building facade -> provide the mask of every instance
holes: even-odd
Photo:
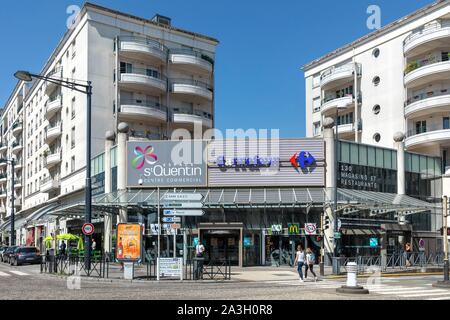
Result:
[[[168,139],[175,129],[184,129],[191,134],[195,123],[205,129],[214,127],[214,64],[216,47],[218,43],[216,39],[172,26],[170,18],[157,15],[151,20],[130,15],[88,3],[83,7],[72,26],[65,34],[39,74],[57,79],[72,79],[92,82],[92,154],[97,154],[104,150],[104,135],[106,131],[116,132],[119,121],[127,121],[130,127],[129,135],[137,139]],[[53,203],[60,203],[73,198],[77,199],[84,189],[86,160],[86,95],[39,79],[30,84],[19,82],[4,107],[0,122],[1,136],[0,157],[15,160],[15,196],[14,205],[17,219],[28,217],[41,208]],[[11,165],[3,161],[0,165],[0,222],[7,224],[11,210]],[[3,241],[8,240],[8,235],[3,232]],[[24,235],[18,234],[17,239],[24,239]]]
[[[449,119],[450,101],[449,81],[450,63],[449,55],[450,45],[450,3],[446,1],[438,1],[324,56],[304,66],[306,85],[306,133],[308,137],[321,136],[325,117],[337,118],[340,139],[388,148],[394,148],[393,135],[399,131],[406,134],[405,146],[408,151],[441,157],[444,172],[448,169],[449,154],[448,149],[450,129]]]

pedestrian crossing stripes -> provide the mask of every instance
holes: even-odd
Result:
[[[0,271],[0,277],[10,277],[12,275],[24,276],[28,276],[30,274],[19,271],[15,270],[10,270],[7,272]]]

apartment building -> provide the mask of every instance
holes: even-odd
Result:
[[[450,120],[450,1],[437,1],[372,33],[305,65],[304,69],[306,84],[306,133],[308,137],[322,136],[322,123],[327,116],[336,120],[340,139],[389,148],[394,148],[394,134],[400,131],[405,134],[405,145],[408,151],[441,157],[443,168],[449,172]]]
[[[213,38],[174,27],[170,18],[158,15],[151,19],[141,18],[86,2],[72,27],[65,34],[42,69],[39,74],[57,79],[73,79],[92,82],[92,156],[104,151],[105,132],[116,132],[119,122],[128,122],[130,139],[168,139],[174,129],[183,128],[192,133],[195,123],[200,123],[204,129],[212,128],[214,124],[214,68],[215,52],[218,41]],[[15,206],[17,218],[16,228],[20,230],[26,222],[34,219],[33,213],[49,205],[81,200],[85,186],[86,112],[87,99],[84,94],[40,80],[36,80],[30,84],[19,82],[4,107],[0,123],[1,137],[0,158],[15,159]],[[12,166],[6,162],[0,162],[0,228],[3,232],[3,238],[8,237],[8,223],[11,210],[10,181]],[[15,237],[20,241],[20,234]]]

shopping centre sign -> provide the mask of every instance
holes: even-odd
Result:
[[[206,146],[206,141],[190,140],[182,141],[151,141],[145,142],[129,141],[127,145],[127,183],[128,187],[165,187],[182,186],[189,187],[206,186],[207,182],[207,167],[203,157]]]

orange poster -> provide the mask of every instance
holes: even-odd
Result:
[[[116,258],[121,261],[137,261],[141,259],[141,245],[142,239],[141,224],[117,224],[117,243]]]

